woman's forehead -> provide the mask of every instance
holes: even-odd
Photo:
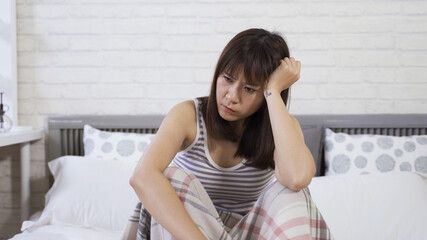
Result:
[[[243,74],[243,68],[242,64],[237,65],[235,64],[228,64],[228,65],[224,67],[224,71],[222,71],[231,77],[236,78]]]

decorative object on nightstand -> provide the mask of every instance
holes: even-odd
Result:
[[[3,104],[3,92],[0,92],[0,134],[9,132],[12,127],[13,124],[11,119],[6,115],[5,116],[5,112],[9,110],[9,109],[8,105]]]

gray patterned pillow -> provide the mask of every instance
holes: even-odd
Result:
[[[378,135],[351,135],[343,133],[335,133],[330,129],[326,129],[325,140],[325,156],[326,170],[325,175],[352,174],[352,175],[389,172],[396,171],[415,171],[423,174],[427,174],[427,135],[401,137]]]
[[[83,135],[84,152],[85,156],[90,156],[98,158],[104,158],[120,160],[139,161],[140,158],[145,150],[148,146],[156,134],[142,134],[118,132],[114,132],[102,131],[89,125],[85,125]]]

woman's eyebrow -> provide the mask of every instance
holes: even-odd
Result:
[[[224,74],[233,79],[235,79],[235,77],[233,75],[226,71],[224,71]]]
[[[243,84],[248,85],[254,87],[258,87],[261,85],[257,84],[249,83],[250,82],[244,81]]]
[[[251,83],[247,81],[243,81],[241,82],[245,85],[247,85],[258,88],[259,86],[260,88],[260,84],[257,84]],[[223,74],[227,75],[230,78],[234,80],[236,80],[236,78],[231,74],[227,71],[223,71]]]

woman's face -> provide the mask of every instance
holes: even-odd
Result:
[[[260,108],[264,100],[263,91],[262,86],[257,86],[251,85],[245,81],[242,72],[237,76],[232,76],[226,73],[223,73],[218,76],[216,87],[216,93],[218,112],[222,118],[228,121],[237,121],[241,122],[254,113]]]

